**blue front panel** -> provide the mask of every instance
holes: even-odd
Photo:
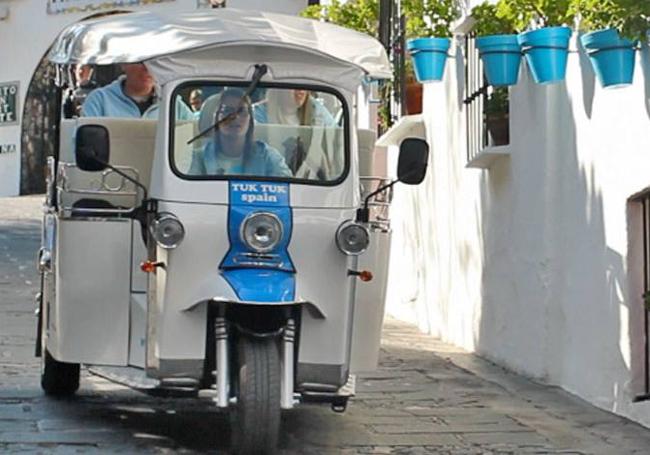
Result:
[[[234,181],[229,183],[229,204],[228,231],[230,247],[220,266],[221,273],[233,289],[240,300],[266,303],[294,301],[295,297],[295,269],[288,253],[288,247],[292,231],[292,212],[290,207],[289,184],[251,181]],[[240,231],[245,218],[254,212],[268,212],[277,216],[283,227],[283,234],[279,244],[271,251],[258,256],[250,250],[240,237]]]

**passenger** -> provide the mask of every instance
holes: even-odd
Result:
[[[192,90],[189,96],[189,103],[192,110],[194,113],[200,112],[203,102],[203,93],[201,89]]]
[[[272,90],[271,88],[268,92],[266,101],[255,106],[255,121],[262,123],[271,123],[301,126],[324,126],[331,127],[336,126],[336,122],[331,114],[323,104],[312,96],[307,90]]]
[[[158,117],[158,107],[154,81],[144,64],[140,63],[120,65],[125,74],[124,74],[107,86],[94,90],[87,98],[82,107],[81,115],[89,117],[153,118]],[[176,103],[176,118],[183,120],[192,120],[194,116],[192,112],[179,97]]]
[[[91,65],[77,64],[74,72],[75,88],[70,90],[64,104],[64,114],[65,118],[71,118],[80,116],[82,106],[90,92],[97,88],[97,84],[92,78],[94,72]]]
[[[254,125],[251,102],[242,90],[231,88],[225,90],[221,95],[214,120],[223,122],[216,128],[212,137],[201,151],[194,151],[189,172],[190,175],[245,175],[287,177],[291,177],[292,173],[279,152],[261,141],[256,141],[253,137]]]

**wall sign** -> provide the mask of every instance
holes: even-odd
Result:
[[[0,144],[0,155],[15,153],[17,150],[17,146],[14,144]]]
[[[17,124],[19,115],[18,108],[18,98],[19,82],[11,82],[7,83],[0,83],[0,126]]]
[[[95,11],[108,9],[116,7],[124,7],[134,5],[142,5],[154,3],[159,3],[163,1],[171,1],[169,0],[47,0],[47,12],[50,14],[66,13],[81,12]]]

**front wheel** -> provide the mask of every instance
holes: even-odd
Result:
[[[73,395],[78,389],[80,382],[80,365],[76,363],[67,363],[58,361],[51,356],[47,349],[43,349],[41,365],[41,386],[46,395],[60,397]]]
[[[237,385],[237,404],[234,416],[232,430],[233,452],[239,454],[269,454],[275,452],[280,431],[281,403],[280,363],[277,340],[271,337],[267,338],[252,338],[241,335],[238,342],[236,381]]]

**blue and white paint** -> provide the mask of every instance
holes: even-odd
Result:
[[[229,200],[228,231],[230,248],[220,265],[221,272],[240,300],[249,302],[272,303],[281,303],[295,300],[295,269],[288,252],[288,247],[292,232],[292,211],[290,205],[290,187],[288,183],[249,181],[230,181],[229,186]],[[283,227],[283,235],[277,246],[271,251],[262,255],[250,256],[252,252],[240,237],[240,231],[245,218],[256,212],[268,212],[277,216]]]

